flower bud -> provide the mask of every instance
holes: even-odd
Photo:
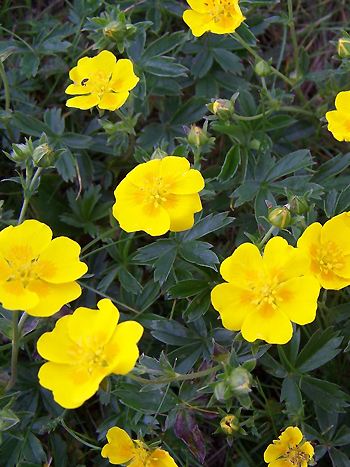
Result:
[[[207,106],[212,113],[222,120],[229,120],[232,116],[233,115],[235,110],[234,106],[234,102],[233,100],[223,99],[218,99],[213,102]]]
[[[338,40],[337,51],[340,58],[349,58],[350,56],[350,35],[349,37],[345,37],[341,38]]]
[[[299,215],[305,214],[309,209],[309,205],[307,200],[305,197],[301,196],[293,196],[289,201],[289,208],[291,212],[291,213]]]
[[[206,130],[203,129],[195,125],[192,125],[188,133],[187,138],[188,141],[191,146],[194,146],[198,148],[204,146],[210,142],[210,137]]]
[[[287,206],[280,206],[273,208],[269,209],[268,216],[268,220],[271,224],[272,225],[281,229],[283,229],[287,227],[291,224],[292,216],[291,218],[291,213]]]
[[[151,156],[151,159],[162,159],[167,156],[169,155],[164,151],[158,147],[158,148],[155,149]]]
[[[260,60],[256,62],[254,69],[255,73],[260,77],[266,77],[270,75],[272,71],[271,72],[271,67],[269,63],[264,60]]]
[[[9,153],[5,152],[5,155],[14,162],[19,163],[25,162],[25,161],[29,160],[32,156],[34,149],[31,138],[27,139],[26,137],[24,144],[12,144],[12,149],[11,153]]]
[[[47,143],[43,143],[36,147],[32,155],[33,162],[35,166],[45,168],[53,167],[55,164],[56,159],[57,161],[57,152],[54,151]]]
[[[234,415],[228,415],[224,417],[223,417],[220,422],[220,426],[223,432],[228,435],[232,435],[239,430],[240,426],[239,425],[238,418]]]
[[[103,29],[103,35],[108,38],[118,41],[123,39],[130,38],[136,33],[137,29],[134,25],[119,20],[120,21],[112,21],[107,24]]]
[[[248,394],[251,390],[252,377],[250,373],[246,369],[242,367],[238,367],[233,369],[228,379],[228,382],[234,394],[238,396]]]
[[[225,401],[228,397],[229,396],[228,391],[227,385],[223,381],[219,381],[221,382],[216,383],[214,390],[214,395],[217,400],[221,402]]]

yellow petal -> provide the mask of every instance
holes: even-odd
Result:
[[[285,454],[288,449],[288,447],[284,444],[278,441],[277,441],[268,446],[264,453],[264,461],[267,463],[274,461],[280,457]]]
[[[65,93],[71,95],[79,95],[90,94],[92,91],[92,86],[88,85],[75,84],[71,84],[66,88]]]
[[[278,309],[286,315],[291,321],[301,325],[305,325],[314,321],[318,304],[317,301],[319,295],[320,289],[319,281],[312,276],[304,276],[290,279],[277,287],[276,290]]]
[[[20,310],[27,311],[30,315],[30,310],[34,308],[39,302],[39,298],[36,293],[34,293],[23,286],[22,282],[15,280],[4,282],[0,283],[0,302],[5,309],[12,310]]]
[[[132,232],[142,230],[153,236],[157,236],[165,234],[170,228],[170,217],[166,210],[160,205],[156,205],[153,203],[138,205],[117,201],[113,208],[113,214],[120,224],[121,228],[127,232]]]
[[[132,90],[136,86],[140,79],[135,75],[133,67],[133,63],[128,59],[120,59],[114,66],[110,85],[113,90],[117,92],[128,91]]]
[[[139,351],[136,344],[140,339],[143,333],[143,327],[138,323],[134,321],[128,321],[118,325],[112,337],[105,347],[105,354],[109,361],[111,367],[113,367],[112,372],[116,374],[127,374],[133,369],[139,356]]]
[[[78,298],[82,294],[81,287],[75,282],[71,282],[60,284],[52,284],[39,279],[30,283],[27,288],[39,297],[38,303],[27,311],[31,316],[44,317],[50,316],[57,312],[66,304]]]
[[[326,118],[328,122],[328,129],[333,135],[336,140],[341,141],[350,141],[350,121],[348,113],[343,111],[336,110],[334,111],[330,111],[326,113]]]
[[[76,357],[78,353],[78,345],[70,339],[68,331],[68,323],[71,318],[71,315],[62,317],[58,320],[53,330],[45,333],[37,340],[37,347],[38,353],[47,360],[63,364],[70,364]]]
[[[95,106],[99,103],[100,100],[97,94],[89,94],[91,95],[74,97],[67,100],[66,105],[68,107],[77,108],[82,110],[86,110],[91,108]]]
[[[277,311],[269,310],[269,312],[264,312],[259,310],[251,313],[244,320],[242,327],[242,335],[248,342],[253,342],[257,339],[261,339],[271,344],[286,344],[291,338],[293,333],[293,329],[290,321],[284,313]]]
[[[210,11],[207,0],[186,0],[189,5],[191,8],[192,9],[200,13],[205,13],[210,12]]]
[[[108,444],[104,446],[101,453],[102,457],[109,458],[109,462],[112,464],[123,464],[129,461],[133,458],[134,454],[134,444],[127,432],[118,427],[114,427],[108,430],[107,435]]]
[[[311,443],[309,442],[304,442],[304,444],[303,445],[299,447],[300,451],[301,451],[309,455],[310,458],[312,458],[314,454],[314,449]]]
[[[326,271],[328,272],[321,271],[318,277],[321,286],[326,289],[329,290],[339,290],[350,285],[350,279],[339,276],[333,272],[331,271]]]
[[[128,90],[124,92],[110,92],[104,93],[98,105],[99,108],[102,109],[113,111],[120,108],[126,101],[129,95],[129,94]]]
[[[159,177],[160,173],[161,161],[160,159],[154,159],[147,162],[137,165],[133,170],[129,172],[124,180],[126,180],[141,188],[143,188],[153,183],[157,177]],[[116,194],[118,186],[115,193]]]
[[[157,448],[151,454],[148,461],[149,463],[149,467],[177,467],[177,465],[174,460],[167,451]]]
[[[279,459],[272,462],[267,466],[270,467],[295,467],[295,464],[294,464],[288,460],[283,459]]]
[[[173,231],[178,232],[190,229],[194,224],[194,213],[202,211],[202,207],[199,195],[197,194],[189,194],[187,195],[167,195],[166,200],[162,203],[162,207],[166,210],[170,218],[170,230]]]
[[[254,245],[250,243],[243,243],[233,253],[233,254],[222,262],[220,269],[220,273],[226,282],[236,282],[239,284],[255,282],[261,274],[263,270],[263,261],[258,248]]]
[[[263,261],[264,265],[272,280],[275,278],[280,282],[292,277],[298,276],[306,272],[309,265],[309,261],[306,254],[306,257],[300,255],[300,253],[296,249],[289,245],[287,241],[281,237],[277,236],[268,241],[264,250]]]
[[[79,345],[84,348],[94,350],[105,345],[111,338],[116,329],[119,318],[119,312],[109,299],[103,299],[97,303],[99,310],[81,307],[76,310],[72,316],[68,324],[70,338]]]
[[[281,442],[286,444],[286,445],[290,447],[294,447],[296,446],[302,441],[303,437],[302,433],[298,427],[294,427],[290,426],[285,429],[282,433],[279,438]]]
[[[196,11],[190,10],[186,10],[183,14],[183,19],[185,23],[189,26],[194,36],[199,37],[209,30],[208,25],[211,21],[211,14],[200,13]]]
[[[336,96],[335,103],[336,109],[344,112],[347,114],[349,113],[350,105],[350,91],[344,91],[339,93],[338,92],[337,98]]]
[[[236,331],[240,330],[243,322],[249,313],[253,312],[256,308],[251,301],[251,292],[232,284],[224,283],[215,286],[211,293],[211,301],[215,309],[219,312],[224,327],[229,330]]]
[[[58,404],[67,409],[73,409],[81,406],[82,404],[96,393],[104,376],[104,374],[97,378],[90,374],[84,366],[65,365],[51,362],[46,362],[39,370],[38,376],[40,384],[45,388],[52,391],[54,399]]]
[[[169,177],[170,181],[178,178],[187,173],[190,169],[190,164],[188,160],[184,157],[172,156],[167,156],[160,160],[160,175],[163,179]]]
[[[0,232],[0,255],[10,261],[16,261],[20,260],[24,263],[36,258],[48,245],[52,238],[52,230],[45,224],[35,220],[27,220],[15,227],[11,226],[4,229]]]
[[[58,237],[54,239],[40,255],[38,263],[38,272],[41,279],[54,284],[71,282],[79,278],[87,272],[87,265],[79,260],[81,249],[78,243],[66,237]]]
[[[82,57],[84,58],[79,59],[77,63],[77,66],[71,69],[69,75],[71,80],[75,82],[75,84],[80,84],[82,79],[86,78],[86,77],[90,76],[94,68],[93,66],[93,62],[94,58],[86,57]]]
[[[98,70],[108,71],[112,72],[116,62],[116,58],[114,54],[111,52],[107,50],[103,50],[96,56],[92,58],[92,62],[91,66]]]
[[[4,259],[0,257],[0,283],[3,282],[7,281],[10,277],[12,273],[12,271],[8,264]]]
[[[343,255],[350,254],[350,212],[345,212],[332,218],[326,222],[323,226],[321,230],[320,239],[322,244],[330,243],[334,244],[338,247]]]

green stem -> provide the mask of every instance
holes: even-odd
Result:
[[[270,237],[272,233],[276,228],[275,226],[271,226],[259,243],[258,246],[259,249],[261,249]]]
[[[191,380],[204,377],[210,375],[215,372],[221,369],[222,365],[220,364],[202,371],[185,374],[181,374],[175,373],[174,376],[168,377],[162,377],[153,379],[149,379],[143,378],[133,374],[128,374],[129,378],[141,384],[147,385],[151,384],[153,385],[162,384],[166,384],[179,381]]]
[[[73,430],[68,427],[62,419],[61,422],[60,422],[63,428],[74,438],[81,443],[88,447],[93,448],[91,449],[101,450],[101,448],[100,447],[90,443],[90,442],[85,441],[82,437]]]
[[[294,83],[287,77],[282,73],[274,67],[271,65],[264,59],[248,44],[246,42],[237,32],[233,32],[235,33],[232,33],[232,37],[238,41],[257,61],[262,61],[266,63],[274,74],[281,79],[291,87],[293,88],[294,87]]]
[[[29,205],[29,202],[33,194],[35,185],[37,180],[40,176],[43,169],[43,168],[39,167],[36,171],[30,183],[28,188],[24,193],[24,198],[20,214],[18,221],[18,224],[21,224],[23,222],[27,209]]]
[[[5,108],[6,112],[10,111],[10,89],[5,69],[1,60],[0,61],[0,76],[2,80],[4,88],[5,98]]]
[[[293,13],[293,9],[292,0],[287,0],[288,8],[288,24],[290,29],[292,42],[294,51],[294,59],[296,72],[298,73],[299,69],[299,53],[298,44],[295,26],[294,18]]]
[[[19,337],[20,337],[18,324],[19,312],[17,311],[13,311],[12,324],[13,324],[12,333],[12,344],[11,367],[11,376],[9,380],[5,389],[7,391],[11,389],[14,385],[16,381],[17,377],[17,365],[19,346]]]

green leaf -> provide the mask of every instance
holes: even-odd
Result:
[[[164,57],[159,57],[153,58],[147,61],[144,66],[144,70],[149,73],[153,75],[163,77],[167,77],[186,76],[188,71],[186,67],[177,63],[174,63],[174,59],[171,57],[162,56]]]
[[[177,404],[178,400],[174,393],[170,389],[165,393],[160,389],[155,389],[141,392],[137,386],[133,384],[126,384],[124,383],[122,387],[118,388],[115,395],[124,405],[145,414],[154,414],[158,412],[161,414],[167,412]]]
[[[349,396],[342,391],[338,385],[325,380],[322,380],[305,375],[301,379],[301,389],[306,396],[316,405],[327,411],[345,412],[345,408],[349,406],[348,402]]]
[[[121,267],[118,271],[118,276],[121,284],[124,289],[131,293],[136,295],[137,294],[141,293],[142,289],[141,285],[137,280],[125,267]]]
[[[172,298],[186,298],[191,296],[196,295],[203,291],[208,290],[209,284],[207,281],[194,279],[190,279],[188,280],[184,280],[179,282],[175,285],[170,288],[169,292]]]
[[[210,214],[196,222],[192,228],[184,233],[179,235],[184,243],[192,240],[196,240],[208,234],[216,231],[229,225],[233,222],[234,218],[228,216],[229,212],[223,212],[225,213]]]
[[[177,255],[177,248],[174,246],[173,248],[162,255],[158,258],[154,264],[154,281],[163,284],[167,279],[173,266],[175,260]]]
[[[224,182],[232,178],[236,173],[241,162],[240,145],[233,145],[226,154],[225,158],[224,163],[218,176],[219,180]]]
[[[350,467],[350,460],[348,456],[346,454],[339,450],[333,447],[332,446],[329,450],[329,455],[331,459],[333,467]]]
[[[187,125],[190,123],[195,122],[199,120],[206,114],[207,110],[205,105],[206,99],[194,97],[189,99],[176,111],[171,120],[171,124],[182,124]]]
[[[339,337],[339,332],[334,332],[333,328],[328,328],[323,331],[318,329],[311,337],[300,353],[295,364],[299,371],[305,373],[320,367],[332,359],[341,352],[340,345],[344,337]]]
[[[311,166],[313,162],[311,156],[310,150],[306,149],[302,149],[291,153],[279,160],[270,171],[267,175],[266,179],[270,181],[278,179],[303,168],[306,168]]]
[[[211,268],[217,271],[216,264],[220,263],[217,256],[212,250],[211,252],[212,245],[208,243],[200,241],[190,241],[180,245],[179,250],[179,255],[184,259],[189,262],[202,266]]]
[[[154,41],[147,47],[142,56],[142,61],[146,61],[150,58],[166,54],[167,53],[184,43],[186,39],[186,35],[181,31],[170,34],[165,34],[159,38]]]
[[[240,59],[236,54],[225,49],[221,48],[213,48],[213,52],[215,59],[223,69],[225,72],[241,73],[244,69]]]
[[[285,401],[288,415],[294,415],[303,416],[303,402],[300,389],[299,388],[299,382],[297,377],[293,376],[287,376],[283,381],[281,391],[281,398],[280,396],[281,401]]]
[[[178,346],[184,346],[182,345],[192,344],[196,336],[191,332],[184,326],[174,320],[158,320],[152,322],[152,327],[151,333],[153,337],[162,342],[166,344]]]
[[[210,298],[210,294],[208,290],[204,290],[203,292],[196,296],[195,296],[186,309],[183,313],[184,320],[189,323],[195,321],[200,317],[204,315],[208,310],[211,302]]]

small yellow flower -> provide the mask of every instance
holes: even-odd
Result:
[[[101,109],[114,111],[122,106],[129,96],[129,91],[135,87],[140,79],[134,74],[132,62],[128,59],[123,59],[117,60],[112,52],[105,50],[92,58],[86,57],[82,58],[78,61],[77,66],[70,70],[69,77],[75,83],[70,85],[65,89],[66,94],[78,96],[68,99],[66,105],[84,110],[97,106]]]
[[[248,243],[241,244],[229,258],[225,259],[221,265],[220,272],[226,283],[217,285],[212,291],[211,298],[213,306],[220,314],[225,329],[236,331],[241,330],[243,337],[250,342],[260,339],[272,344],[284,344],[291,339],[293,330],[291,322],[303,325],[312,322],[315,318],[320,287],[317,280],[308,271],[308,258],[280,237],[275,237],[266,244],[263,258],[255,245]]]
[[[216,34],[225,34],[234,32],[238,28],[245,18],[242,13],[239,6],[239,0],[187,0],[187,3],[190,5],[191,9],[186,10],[183,15],[183,20],[190,28],[194,36],[198,37],[209,31]]]
[[[328,129],[333,135],[336,140],[350,142],[350,91],[345,91],[339,93],[336,98],[335,102],[336,110],[330,111],[326,113],[326,118],[328,122]]]
[[[234,415],[226,415],[226,416],[222,418],[220,422],[220,426],[224,433],[228,435],[232,435],[240,429],[239,422],[238,418]]]
[[[52,231],[47,225],[35,220],[27,220],[18,226],[10,226],[0,231],[0,302],[5,309],[12,310],[25,310],[29,315],[44,317],[53,315],[65,304],[81,296],[81,288],[75,281],[87,272],[87,265],[79,261],[80,247],[76,242],[66,237],[58,237],[52,240]]]
[[[139,165],[132,170],[120,183],[114,192],[116,199],[113,209],[113,215],[119,221],[121,228],[127,232],[133,232],[142,230],[154,236],[161,235],[169,231],[183,231],[191,228],[194,223],[194,213],[201,211],[202,207],[198,192],[204,188],[204,180],[199,171],[190,168],[188,160],[183,157],[168,156],[161,159],[155,159]]]
[[[274,440],[273,443],[268,446],[264,454],[264,459],[269,467],[307,467],[312,460],[314,453],[314,449],[310,442],[304,441],[302,432],[296,427],[288,427],[282,433],[277,440]]]
[[[139,355],[137,344],[143,333],[143,327],[135,321],[129,321],[118,324],[119,312],[109,299],[103,299],[97,303],[98,310],[80,307],[71,315],[65,316],[57,321],[56,325],[52,332],[44,333],[37,342],[37,348],[40,355],[49,361],[43,364],[39,371],[39,381],[42,386],[52,391],[55,401],[63,407],[69,409],[79,407],[97,391],[102,380],[110,374],[124,375],[130,372],[133,368]]]
[[[315,276],[318,280],[321,286],[326,289],[338,290],[350,285],[350,212],[346,212],[332,218],[323,225],[316,222],[309,226],[298,240],[297,247],[311,258],[309,269],[309,273]]]
[[[152,450],[148,448],[146,444],[139,440],[132,440],[126,431],[118,427],[113,427],[107,431],[108,444],[104,446],[101,453],[102,457],[107,458],[111,464],[123,464],[128,463],[128,467],[177,467],[177,465],[167,451],[157,448]]]

